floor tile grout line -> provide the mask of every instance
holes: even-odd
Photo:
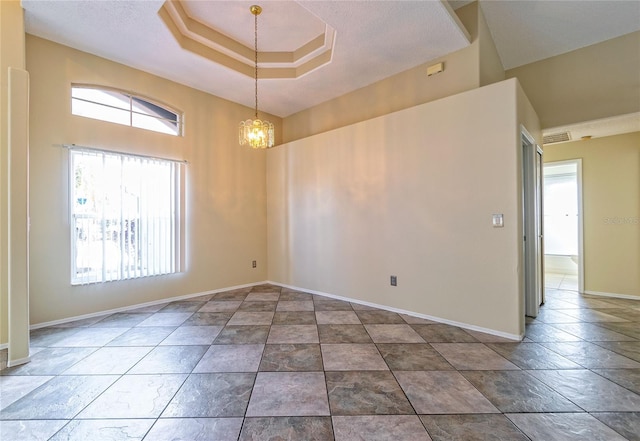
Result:
[[[179,387],[177,387],[174,393],[170,399],[168,399],[166,404],[163,408],[154,419],[154,421],[146,432],[142,439],[144,440],[148,435],[161,418],[163,413],[165,412],[167,408],[179,392],[184,385],[188,379],[190,377],[191,373],[185,375],[185,377],[181,383]]]
[[[589,371],[600,377],[605,380],[608,381],[612,382],[622,388],[632,393],[636,393],[624,385],[623,385],[614,380],[612,380],[602,375],[598,372],[594,371],[594,369],[589,369]],[[620,370],[627,370],[624,368],[620,368]],[[599,369],[601,368],[596,368]]]

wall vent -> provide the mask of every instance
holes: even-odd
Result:
[[[571,137],[569,132],[565,131],[566,132],[561,132],[549,134],[543,136],[543,144],[550,144],[569,141],[571,140]]]

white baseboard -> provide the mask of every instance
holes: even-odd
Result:
[[[29,362],[30,360],[30,356],[24,358],[15,360],[7,360],[7,367],[12,367],[24,364]]]
[[[608,297],[624,299],[639,300],[640,302],[640,296],[629,295],[625,294],[609,293],[606,292],[588,291],[585,290],[583,294],[587,294],[597,296]]]
[[[1,344],[0,345],[0,350],[8,349],[8,343],[3,343]]]
[[[87,319],[104,315],[127,311],[155,305],[197,297],[237,289],[245,288],[263,284],[268,282],[262,281],[254,283],[239,285],[202,292],[189,294],[157,300],[108,310],[105,310],[87,314],[51,321],[30,325],[30,329],[33,330],[62,324],[80,320]]]
[[[513,334],[482,327],[465,323],[458,322],[438,317],[418,313],[388,306],[360,300],[312,290],[284,284],[278,282],[268,281],[267,283],[295,290],[330,298],[368,306],[384,310],[429,320],[440,323],[456,326],[461,328],[485,333],[516,341],[520,341],[524,338],[524,334],[520,335]]]
[[[103,311],[46,322],[30,325],[32,330],[100,316],[110,314],[176,301],[237,289],[256,286],[266,283],[307,293],[363,305],[420,318],[454,326],[474,331],[481,332],[516,341],[521,341],[524,337],[524,335],[513,334],[469,324],[392,307],[388,306],[318,291],[303,288],[272,281],[262,281],[253,283],[233,286],[202,292],[167,298]],[[589,294],[615,296],[614,294],[585,292]],[[622,298],[637,298],[633,296],[617,295]],[[0,349],[7,348],[9,344],[2,344]]]

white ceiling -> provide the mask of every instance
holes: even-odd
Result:
[[[410,0],[351,1],[284,1],[262,0],[263,13],[259,17],[259,46],[261,51],[288,51],[313,37],[327,25],[336,31],[331,62],[295,79],[260,79],[260,110],[284,117],[457,50],[469,45],[468,35],[452,10],[470,1]],[[248,106],[253,106],[253,79],[181,48],[158,14],[164,0],[22,0],[28,33],[146,71]],[[504,67],[508,69],[640,30],[640,1],[592,0],[551,1],[547,0],[479,0]],[[253,37],[253,17],[248,9],[255,1],[222,1],[184,0],[183,5],[191,17],[251,48]]]

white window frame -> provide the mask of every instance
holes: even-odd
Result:
[[[69,150],[69,192],[70,198],[69,209],[71,249],[71,285],[80,285],[178,273],[182,270],[182,256],[181,239],[183,235],[180,222],[182,207],[181,201],[182,167],[183,161],[162,159],[141,155],[123,153],[85,147],[68,146]],[[145,211],[139,206],[151,203],[151,198],[163,197],[157,186],[153,186],[149,178],[140,178],[141,185],[148,188],[141,189],[135,205],[138,209],[124,209],[124,176],[120,168],[120,178],[116,183],[117,175],[109,175],[108,180],[112,187],[112,194],[120,193],[119,211],[106,216],[104,207],[109,191],[96,192],[95,199],[105,199],[94,202],[102,207],[101,212],[81,213],[76,211],[77,204],[83,198],[85,204],[87,195],[77,194],[75,160],[81,154],[93,156],[100,159],[104,165],[106,160],[120,161],[120,167],[124,167],[124,161],[131,161],[139,167],[161,167],[170,174],[164,190],[170,190],[163,207],[155,203],[156,214]],[[101,246],[101,265],[92,271],[90,266],[84,274],[79,273],[78,260],[82,253],[78,249],[78,235],[88,235],[91,230],[94,244],[86,247],[85,254],[94,253]],[[113,263],[113,253],[107,258],[107,247],[111,241],[119,244],[117,265],[107,265],[110,258]],[[78,219],[98,219],[100,225],[95,229],[91,229],[89,222],[85,224],[87,232],[80,233]],[[112,231],[108,229],[108,222],[118,226]],[[103,176],[97,179],[106,182],[108,177]],[[109,240],[108,233],[118,238]],[[145,195],[149,198],[145,201],[141,195]],[[164,215],[157,214],[164,209]],[[131,264],[131,254],[135,257]]]
[[[184,128],[184,114],[180,111],[170,106],[159,101],[116,88],[85,84],[71,84],[71,111],[73,115],[109,122],[171,135],[172,136],[183,136]],[[159,130],[140,123],[136,121],[136,116],[170,124],[174,124],[174,119],[163,117],[135,109],[134,101],[144,104],[148,104],[159,108],[166,112],[175,116],[176,131]],[[74,89],[83,90],[93,90],[106,93],[116,93],[121,95],[127,99],[127,108],[113,105],[98,99],[93,100],[74,96]],[[106,111],[124,112],[128,113],[127,121],[117,121],[95,114],[91,115],[75,110],[74,103],[85,103],[92,105],[99,106]]]

